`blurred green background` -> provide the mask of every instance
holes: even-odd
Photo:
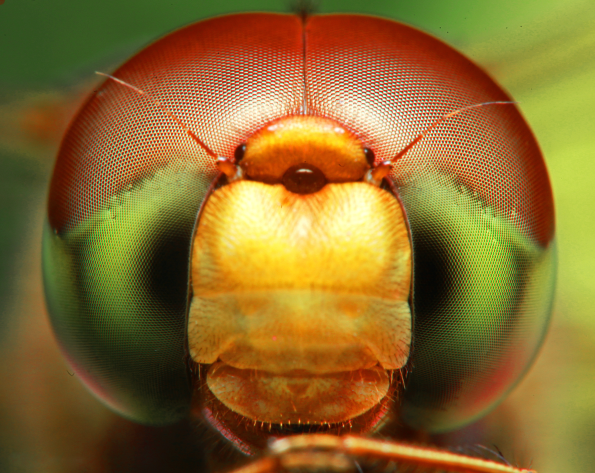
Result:
[[[128,471],[107,465],[105,435],[135,428],[117,420],[84,391],[59,355],[46,322],[40,279],[40,238],[47,185],[60,134],[82,98],[98,80],[94,70],[110,71],[142,46],[173,29],[199,19],[232,12],[257,10],[287,12],[291,7],[290,2],[269,0],[164,1],[144,0],[85,2],[78,0],[6,0],[0,7],[0,349],[3,361],[0,365],[0,472]],[[561,0],[462,0],[424,1],[329,0],[318,2],[318,12],[356,12],[383,16],[410,23],[447,41],[481,64],[515,97],[542,146],[551,175],[556,202],[559,257],[558,287],[552,328],[538,362],[505,403],[485,420],[490,435],[478,438],[482,443],[496,438],[511,461],[530,462],[541,473],[592,472],[595,468],[595,251],[592,234],[595,230],[595,45],[595,6],[588,2]],[[461,438],[468,441],[472,427]]]

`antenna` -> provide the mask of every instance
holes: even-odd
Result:
[[[515,104],[518,102],[506,101],[496,101],[494,102],[485,102],[464,107],[448,113],[441,117],[435,121],[400,151],[397,155],[390,159],[384,161],[377,164],[367,171],[364,177],[364,181],[377,186],[381,185],[382,181],[390,172],[392,168],[392,164],[403,157],[406,153],[429,133],[434,128],[447,119],[473,109],[491,105],[506,105]]]
[[[394,162],[401,158],[433,129],[446,120],[470,110],[491,105],[506,105],[515,104],[518,102],[506,101],[495,101],[493,102],[486,102],[467,106],[446,114],[435,121],[413,140],[394,157],[388,160],[390,162]]]
[[[105,77],[132,90],[139,95],[147,97],[153,104],[157,106],[165,113],[185,131],[208,155],[216,159],[218,158],[216,154],[181,120],[176,116],[159,101],[144,91],[120,79],[105,73],[96,71],[97,74]]]

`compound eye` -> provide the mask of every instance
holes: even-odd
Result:
[[[316,192],[323,188],[327,182],[326,178],[322,171],[315,166],[307,163],[303,163],[291,167],[285,172],[282,178],[283,185],[291,192],[298,194],[307,194]]]

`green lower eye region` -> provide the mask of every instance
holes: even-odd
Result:
[[[404,420],[413,427],[431,431],[446,431],[459,427],[483,415],[501,400],[520,378],[533,358],[544,335],[549,317],[555,277],[555,246],[543,248],[519,231],[520,225],[514,212],[506,216],[499,215],[480,201],[477,196],[442,173],[419,177],[414,183],[400,188],[401,196],[410,222],[414,253],[414,279],[413,298],[414,320],[414,344],[412,356],[412,370],[408,381],[402,413]]]
[[[191,391],[186,362],[186,327],[188,305],[190,246],[197,215],[212,178],[190,166],[168,165],[116,194],[94,215],[58,235],[47,226],[44,239],[44,273],[48,304],[55,332],[68,358],[90,389],[117,412],[140,423],[169,424],[189,414]],[[554,282],[555,245],[544,248],[525,235],[515,213],[501,215],[484,205],[478,197],[441,172],[419,173],[415,180],[398,188],[411,230],[413,250],[413,345],[410,363],[411,369],[400,411],[401,419],[412,427],[429,431],[443,431],[457,428],[482,415],[504,397],[528,367],[544,335],[549,316]]]
[[[209,184],[204,175],[191,168],[178,166],[164,167],[112,197],[104,208],[65,233],[57,236],[47,227],[44,238],[44,274],[48,304],[55,332],[69,360],[93,392],[119,413],[136,421],[151,424],[167,424],[186,415],[190,404],[190,391],[185,362],[185,347],[190,243],[197,214]]]

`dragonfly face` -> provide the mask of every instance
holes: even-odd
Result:
[[[300,17],[268,14],[247,14],[222,17],[187,26],[154,43],[127,62],[90,97],[64,139],[52,180],[44,248],[44,269],[47,299],[56,336],[78,375],[101,400],[126,417],[146,424],[167,425],[193,413],[206,420],[243,451],[252,452],[265,444],[267,437],[315,431],[368,433],[389,431],[394,423],[434,433],[457,428],[479,417],[501,400],[528,367],[543,337],[549,317],[555,266],[553,201],[544,162],[532,134],[514,105],[485,106],[441,120],[449,112],[482,103],[508,101],[508,96],[479,68],[442,42],[402,24],[377,18],[352,15]],[[406,153],[398,153],[421,136]]]

